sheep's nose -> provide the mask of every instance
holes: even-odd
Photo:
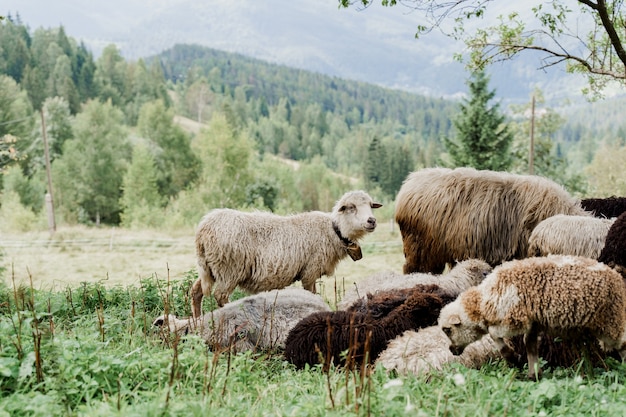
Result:
[[[377,226],[376,225],[376,219],[373,217],[369,217],[367,221],[368,225],[372,226],[373,227]]]

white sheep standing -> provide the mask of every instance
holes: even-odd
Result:
[[[192,315],[197,318],[201,313],[202,296],[210,296],[212,290],[219,306],[223,306],[228,300],[230,295],[237,286],[250,293],[282,288],[300,280],[304,288],[314,293],[316,281],[323,275],[332,275],[339,261],[349,256],[354,260],[361,259],[362,255],[358,241],[376,228],[376,220],[371,209],[382,207],[363,191],[352,191],[343,195],[330,213],[315,211],[285,216],[281,216],[266,212],[242,212],[230,209],[216,209],[205,215],[199,224],[196,234],[197,261],[199,278],[192,287],[191,295]]]
[[[564,255],[550,255],[506,262],[499,266],[480,284],[465,291],[453,302],[445,306],[440,312],[439,325],[451,341],[450,348],[453,353],[461,353],[465,347],[488,333],[499,348],[503,357],[511,362],[520,363],[514,352],[503,340],[524,334],[528,364],[528,377],[537,380],[540,375],[538,359],[538,332],[543,331],[557,331],[565,335],[573,331],[587,331],[600,341],[606,351],[618,350],[622,359],[626,359],[626,288],[620,274],[604,264],[589,258]]]
[[[492,338],[488,335],[468,345],[460,355],[453,355],[449,348],[450,341],[446,335],[439,326],[431,326],[417,330],[408,330],[390,342],[385,350],[381,353],[376,362],[376,366],[382,367],[388,371],[395,371],[401,374],[412,374],[420,376],[427,376],[433,371],[440,371],[446,364],[459,363],[470,368],[479,368],[488,361],[501,358],[499,350]]]
[[[608,232],[615,219],[611,219],[583,216],[558,214],[545,219],[534,228],[529,238],[529,257],[544,256],[551,254],[574,255],[597,259],[603,249]]]
[[[457,294],[480,283],[493,268],[484,261],[477,259],[469,259],[458,263],[446,273],[442,274],[420,273],[413,273],[404,275],[393,271],[385,271],[379,272],[357,281],[345,293],[341,300],[337,305],[337,309],[345,310],[360,299],[366,299],[368,293],[373,294],[380,291],[395,289],[411,288],[419,284],[426,285],[435,284],[448,292]]]
[[[290,330],[302,319],[315,312],[330,311],[330,307],[320,296],[298,287],[290,287],[282,289],[263,292],[245,297],[229,303],[222,307],[206,313],[201,318],[178,318],[174,315],[160,316],[153,321],[154,326],[163,327],[180,336],[195,332],[202,337],[212,349],[218,351],[223,349],[232,348],[237,351],[283,349],[286,337]]]

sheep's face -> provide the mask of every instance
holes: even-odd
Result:
[[[445,306],[441,311],[439,318],[439,325],[442,330],[450,340],[450,351],[455,355],[460,355],[469,344],[482,338],[487,332],[485,328],[478,323],[471,321],[463,309],[458,300]]]
[[[190,319],[179,319],[175,316],[171,314],[166,315],[162,315],[156,318],[153,322],[153,326],[162,329],[168,328],[169,332],[178,334],[179,336],[183,336],[189,333],[193,324]]]
[[[485,261],[478,259],[469,259],[458,263],[450,272],[451,276],[460,278],[465,275],[471,285],[477,285],[481,283],[488,274],[492,272],[493,268]]]
[[[337,203],[333,211],[333,220],[337,225],[343,236],[352,241],[357,241],[367,233],[373,232],[377,226],[377,222],[373,213],[373,209],[379,208],[383,205],[374,202],[368,194],[362,191],[354,191],[345,194]]]

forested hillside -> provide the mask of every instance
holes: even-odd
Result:
[[[258,208],[284,212],[318,209],[329,210],[337,197],[350,188],[365,188],[377,198],[392,201],[408,171],[443,163],[445,154],[442,138],[453,135],[451,120],[458,111],[458,103],[326,76],[193,45],[179,45],[145,60],[126,61],[114,45],[109,45],[97,59],[61,28],[31,30],[18,19],[7,18],[0,25],[0,161],[2,193],[0,227],[22,228],[45,227],[44,198],[50,177],[57,223],[113,224],[128,227],[172,227],[195,224],[202,214],[215,207]],[[570,127],[570,134],[562,130],[567,121],[551,108],[544,111],[551,116],[539,119],[537,133],[539,173],[567,185],[576,173],[575,192],[601,194],[626,192],[600,180],[607,163],[594,161],[598,145],[606,155],[620,155],[624,142],[619,140],[620,130],[605,128],[601,142],[596,141],[598,129]],[[511,110],[509,121],[516,136],[515,171],[524,172],[529,122],[522,108]],[[180,118],[189,118],[203,127],[198,131],[181,128]],[[579,176],[589,171],[589,184]],[[50,145],[47,159],[44,143]],[[48,178],[46,159],[50,161]]]

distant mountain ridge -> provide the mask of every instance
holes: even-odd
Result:
[[[52,4],[46,0],[4,0],[2,13],[20,14],[21,20],[33,28],[63,25],[69,35],[82,40],[97,54],[107,44],[115,42],[128,59],[153,55],[181,43],[201,45],[310,71],[438,97],[457,97],[467,92],[465,81],[469,76],[461,64],[452,59],[454,53],[463,50],[461,45],[435,32],[416,40],[414,35],[420,16],[400,6],[385,8],[377,4],[365,10],[339,9],[337,0],[263,0],[208,0],[200,2],[189,0],[112,0],[108,2],[85,2],[78,0],[57,0]],[[580,99],[581,78],[565,73],[562,68],[552,68],[547,72],[536,70],[540,63],[536,55],[528,54],[515,61],[493,66],[489,71],[492,77],[491,86],[496,89],[498,97],[505,102],[527,101],[534,87],[540,87],[548,100]]]

